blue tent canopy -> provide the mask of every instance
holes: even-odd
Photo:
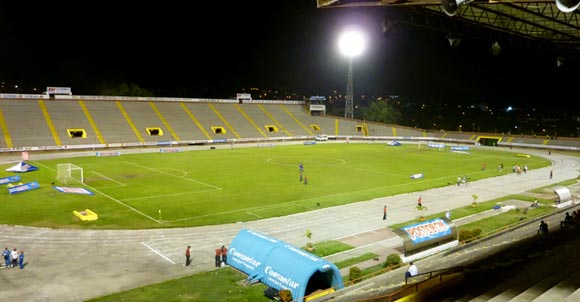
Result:
[[[339,269],[332,263],[292,245],[252,230],[242,229],[231,242],[227,257],[229,265],[247,274],[250,281],[255,282],[259,281],[268,286],[278,290],[287,289],[291,291],[295,301],[303,301],[304,297],[318,290],[331,288],[338,289],[343,288],[342,278]]]

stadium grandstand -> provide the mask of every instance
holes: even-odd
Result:
[[[308,102],[301,100],[262,100],[155,98],[45,94],[30,95],[24,94],[0,94],[0,122],[2,133],[0,140],[0,152],[51,150],[86,150],[142,147],[228,144],[240,142],[265,143],[279,141],[301,141],[307,139],[314,140],[317,135],[327,135],[330,140],[388,141],[395,140],[426,141],[495,146],[529,147],[558,150],[578,150],[580,142],[577,138],[557,138],[461,131],[430,131],[398,125],[392,125],[326,115],[314,114]]]

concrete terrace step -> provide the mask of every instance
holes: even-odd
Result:
[[[571,295],[574,291],[580,287],[580,270],[578,270],[573,273],[557,284],[542,294],[531,302],[548,302],[561,301]],[[580,302],[580,299],[576,300]]]

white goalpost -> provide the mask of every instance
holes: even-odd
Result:
[[[62,164],[57,164],[57,181],[66,184],[73,182],[84,184],[84,179],[83,168],[73,164],[69,163]]]
[[[427,150],[427,142],[425,141],[420,140],[417,142],[417,146],[418,150]]]

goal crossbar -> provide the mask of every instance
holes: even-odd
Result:
[[[84,184],[84,173],[83,168],[73,164],[69,163],[65,163],[61,164],[57,164],[57,181],[66,184],[73,182]]]

